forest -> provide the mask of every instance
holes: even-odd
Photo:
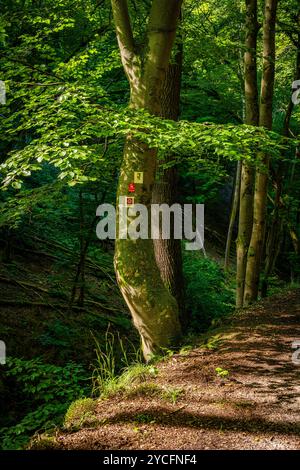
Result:
[[[300,0],[62,0],[0,0],[0,451],[94,450],[103,451],[154,450],[300,450],[300,442],[300,99]]]

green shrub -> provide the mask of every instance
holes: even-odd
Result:
[[[225,316],[231,312],[234,306],[234,291],[227,282],[222,267],[215,261],[205,257],[199,253],[191,252],[184,255],[184,272],[186,287],[186,307],[191,319],[191,329],[196,332],[200,332],[204,330],[217,320]]]
[[[0,429],[1,449],[4,450],[11,450],[20,449],[27,445],[31,437],[35,432],[49,429],[60,424],[62,417],[66,409],[66,404],[56,402],[52,404],[45,404],[38,407],[35,411],[27,413],[23,419],[16,425],[11,427],[5,427]]]
[[[82,397],[90,392],[89,378],[82,366],[74,363],[68,363],[63,366],[58,366],[44,363],[41,358],[27,360],[12,358],[8,358],[6,366],[4,368],[4,379],[13,381],[19,401],[23,408],[22,418],[19,423],[11,427],[7,426],[0,429],[0,447],[4,450],[21,448],[28,443],[31,436],[37,431],[44,431],[61,423],[64,415],[70,403],[75,399]]]

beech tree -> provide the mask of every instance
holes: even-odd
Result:
[[[256,300],[258,296],[260,275],[266,227],[267,199],[269,175],[269,165],[270,161],[269,154],[259,155],[260,161],[260,166],[256,169],[254,194],[253,215],[253,224],[251,238],[247,256],[247,263],[244,293],[244,306]],[[263,70],[261,86],[259,113],[259,125],[271,130],[273,119],[272,114],[275,71],[275,33],[276,17],[278,0],[266,0],[265,5],[263,32]]]
[[[286,188],[288,193],[290,184],[293,177],[293,170],[290,177],[286,178],[288,175],[288,166],[283,154],[281,159],[278,163],[276,171],[274,171],[273,184],[275,188],[274,201],[274,208],[270,225],[267,235],[265,245],[265,261],[261,292],[264,298],[267,294],[270,276],[274,270],[280,249],[284,221],[282,213],[285,213],[285,205],[283,199],[285,177],[289,182]],[[300,9],[298,11],[294,28],[290,28],[286,29],[286,25],[281,26],[284,31],[290,39],[295,49],[295,63],[294,82],[300,81]],[[290,96],[285,112],[282,133],[285,138],[289,138],[293,136],[290,129],[291,120],[295,105]],[[299,255],[298,250],[299,242],[297,238],[295,229],[288,223],[288,230],[292,243],[296,241],[295,245],[295,255]],[[299,151],[296,149],[295,160]]]
[[[134,323],[141,336],[144,356],[147,360],[156,352],[175,343],[181,334],[181,329],[177,302],[165,285],[161,277],[155,258],[154,245],[151,239],[126,240],[118,238],[118,226],[115,253],[115,267],[118,284],[132,315]],[[112,6],[118,42],[123,66],[130,85],[130,106],[135,109],[143,109],[153,115],[160,116],[162,112],[161,97],[162,87],[169,64],[171,53],[175,38],[182,0],[152,0],[150,8],[146,30],[146,38],[140,51],[135,42],[127,0],[112,0]],[[157,150],[138,140],[129,136],[126,140],[119,180],[117,198],[128,195],[128,184],[134,180],[134,172],[143,172],[143,182],[137,186],[135,194],[135,203],[141,203],[149,207],[151,203],[157,164]]]
[[[247,256],[252,231],[253,221],[253,199],[255,172],[254,166],[246,162],[242,162],[241,175],[240,194],[239,220],[237,246],[237,283],[236,306],[239,307],[243,306]],[[257,38],[259,30],[259,26],[257,16],[257,0],[246,0],[246,32],[244,62],[245,109],[245,123],[256,127],[259,123],[258,85],[257,80]]]

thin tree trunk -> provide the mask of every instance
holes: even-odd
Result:
[[[118,236],[118,222],[115,255],[115,270],[119,286],[132,315],[134,323],[141,336],[144,356],[147,360],[154,354],[173,345],[181,334],[177,302],[163,283],[155,258],[154,245],[152,239],[123,239]],[[153,115],[161,115],[161,96],[162,86],[169,63],[182,2],[181,0],[152,0],[147,32],[147,43],[145,47],[143,59],[143,67],[140,67],[141,57],[137,56],[126,0],[112,0],[112,6],[123,66],[129,80],[131,91],[130,103],[132,108],[139,109],[145,109]],[[129,136],[126,141],[118,186],[118,198],[128,195],[128,184],[134,181],[134,172],[143,172],[143,183],[138,185],[134,195],[136,203],[141,203],[149,209],[151,204],[153,186],[155,182],[157,151]]]
[[[236,173],[235,177],[234,186],[233,203],[232,201],[230,216],[228,229],[227,236],[225,253],[224,266],[224,270],[228,272],[230,261],[230,255],[232,242],[233,232],[239,205],[240,194],[241,174],[242,164],[239,160],[236,167]]]
[[[261,165],[256,171],[254,197],[253,224],[251,239],[248,251],[244,296],[244,304],[247,305],[256,300],[258,296],[259,284],[266,223],[267,197],[269,170],[269,155],[263,154],[259,156]],[[275,71],[275,30],[277,6],[278,0],[266,0],[265,4],[265,8],[263,32],[263,71],[261,88],[259,125],[268,129],[272,129],[272,112]]]
[[[83,200],[82,190],[79,191],[79,213],[80,217],[79,221],[80,227],[80,235],[79,239],[80,247],[79,259],[73,284],[70,298],[69,305],[70,311],[75,301],[78,285],[79,280],[81,277],[81,283],[79,290],[79,297],[78,302],[79,306],[83,306],[80,301],[82,296],[82,302],[84,299],[84,287],[82,284],[84,281],[84,269],[83,271],[85,255],[84,251],[84,215]]]
[[[87,251],[87,247],[85,250],[85,246],[87,242],[85,244],[84,235],[85,224],[84,215],[84,208],[83,195],[81,189],[79,194],[80,200],[80,259],[80,279],[79,294],[77,302],[79,307],[83,307],[84,303],[85,293],[85,260]]]
[[[80,249],[79,260],[77,265],[75,277],[73,283],[69,304],[69,309],[71,310],[73,306],[75,299],[77,291],[79,279],[80,278],[79,294],[77,302],[79,306],[83,307],[85,298],[85,273],[87,261],[87,256],[88,250],[92,237],[94,230],[95,224],[97,220],[97,216],[94,217],[90,225],[87,233],[84,238],[84,218],[83,195],[81,190],[79,194],[80,214]],[[104,202],[106,194],[106,190],[102,193],[100,205]]]
[[[232,240],[236,219],[239,211],[240,195],[241,182],[242,162],[240,159],[236,164],[234,181],[232,191],[231,205],[228,228],[226,242],[224,261],[224,270],[226,273],[229,269],[230,263],[230,259]],[[240,60],[239,63],[239,74],[242,96],[241,102],[242,118],[242,122],[245,122],[245,111],[244,76],[243,70],[244,68],[244,56],[242,50],[240,50],[239,55]],[[241,30],[240,40],[242,41],[242,27]]]
[[[282,232],[283,221],[281,215],[283,184],[283,180],[287,167],[286,163],[284,159],[284,154],[279,162],[275,179],[275,187],[274,210],[271,224],[266,243],[266,257],[265,262],[264,277],[262,282],[261,294],[263,298],[267,295],[269,280],[269,278],[275,267],[277,259],[279,253],[280,239]],[[290,123],[294,105],[294,104],[291,98],[286,111],[283,130],[283,136],[287,138],[290,136]],[[300,33],[298,36],[298,48],[296,58],[296,67],[294,79],[295,81],[300,79]],[[298,13],[298,24],[300,28],[300,13]]]
[[[239,220],[237,244],[237,281],[236,304],[238,308],[243,306],[246,270],[248,249],[250,244],[253,222],[253,197],[255,172],[253,167],[246,162],[242,162],[240,192]],[[259,122],[258,88],[257,81],[257,39],[259,28],[257,17],[257,0],[246,0],[246,35],[245,44],[246,50],[244,56],[245,94],[245,123],[249,125],[257,126]]]

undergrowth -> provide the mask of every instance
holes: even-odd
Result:
[[[82,366],[71,362],[61,366],[46,364],[39,358],[28,360],[12,358],[8,358],[7,363],[3,368],[3,375],[18,398],[23,416],[17,424],[13,426],[5,426],[0,429],[0,448],[4,450],[19,449],[25,446],[28,442],[31,436],[37,431],[41,432],[59,425],[68,407],[73,400],[84,396],[91,393],[91,389],[89,375]]]
[[[200,252],[191,252],[185,253],[184,260],[184,272],[186,288],[186,310],[190,317],[190,331],[194,333],[199,333],[216,324],[223,318],[233,312],[234,306],[234,287],[232,279],[226,277],[222,268],[215,260],[204,257]]]
[[[21,408],[18,412],[21,419],[13,426],[4,421],[0,430],[1,449],[18,449],[26,446],[31,436],[36,432],[41,433],[61,425],[65,416],[65,426],[79,425],[93,418],[93,411],[97,402],[96,398],[105,399],[122,392],[128,396],[143,395],[154,395],[159,398],[175,403],[183,392],[183,390],[161,387],[154,382],[158,372],[155,363],[163,358],[156,358],[150,365],[143,362],[141,348],[134,345],[128,340],[123,340],[119,334],[114,334],[108,330],[101,345],[94,336],[96,359],[92,375],[80,365],[70,362],[62,366],[47,364],[40,358],[29,360],[10,358],[4,369],[5,382],[9,390],[14,389]],[[232,311],[233,303],[233,293],[231,287],[226,281],[222,269],[216,262],[197,253],[185,254],[184,267],[186,286],[186,307],[191,316],[191,332],[196,334],[204,330]],[[186,347],[187,354],[190,347]],[[165,357],[169,357],[167,351]]]

